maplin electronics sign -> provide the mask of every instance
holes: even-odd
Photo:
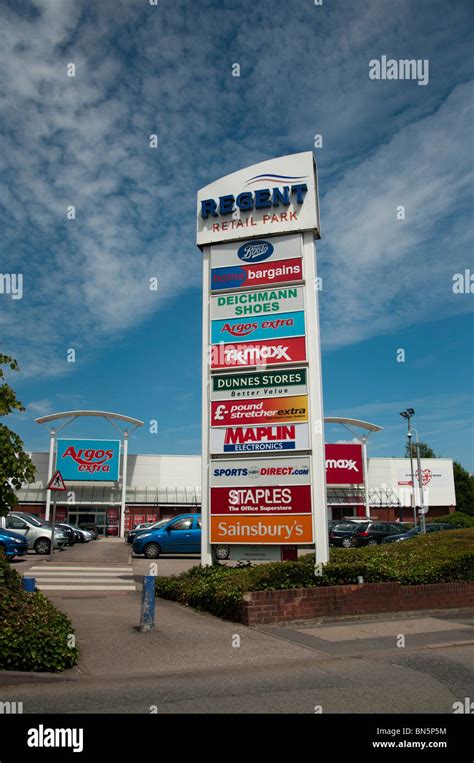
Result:
[[[201,189],[197,198],[197,242],[198,246],[233,240],[272,236],[276,234],[306,231],[312,231],[319,239],[319,209],[313,152],[305,152],[275,159],[235,172]],[[256,241],[248,252],[247,265],[251,259],[256,263],[258,255],[264,255],[270,250],[261,246],[272,242]]]
[[[197,192],[197,244],[203,251],[203,382],[202,561],[203,565],[212,563],[212,545],[237,546],[242,554],[248,547],[316,544],[316,561],[324,563],[328,560],[324,440],[319,328],[314,240],[319,237],[319,212],[315,163],[311,151],[275,159],[244,169],[220,179]]]

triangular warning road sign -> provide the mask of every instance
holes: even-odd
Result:
[[[47,490],[58,491],[68,491],[62,477],[60,471],[56,471],[49,482],[47,486]]]

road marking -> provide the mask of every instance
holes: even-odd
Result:
[[[92,567],[53,565],[45,566],[41,565],[33,567],[24,572],[26,576],[31,576],[35,578],[37,588],[42,591],[107,591],[111,592],[118,591],[133,591],[137,590],[134,580],[132,566],[110,566],[102,567],[96,566]]]

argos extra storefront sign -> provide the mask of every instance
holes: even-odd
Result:
[[[319,238],[319,206],[316,189],[314,161],[312,152],[305,152],[267,161],[228,175],[198,191],[197,216],[197,246],[217,243],[222,241],[255,238],[282,233],[302,231],[313,231]],[[268,243],[263,240],[241,252],[246,262],[257,262],[259,257],[263,259],[271,254]]]
[[[78,481],[109,482],[118,480],[120,451],[120,441],[114,440],[58,439],[57,447],[56,468],[60,470],[64,480],[74,482]]]

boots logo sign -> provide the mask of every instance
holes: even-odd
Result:
[[[257,263],[266,260],[272,255],[274,248],[271,244],[265,241],[252,241],[241,246],[238,250],[238,257],[246,263],[251,262]]]
[[[58,440],[58,444],[56,465],[65,480],[74,481],[114,481],[118,479],[120,441],[100,440]]]

